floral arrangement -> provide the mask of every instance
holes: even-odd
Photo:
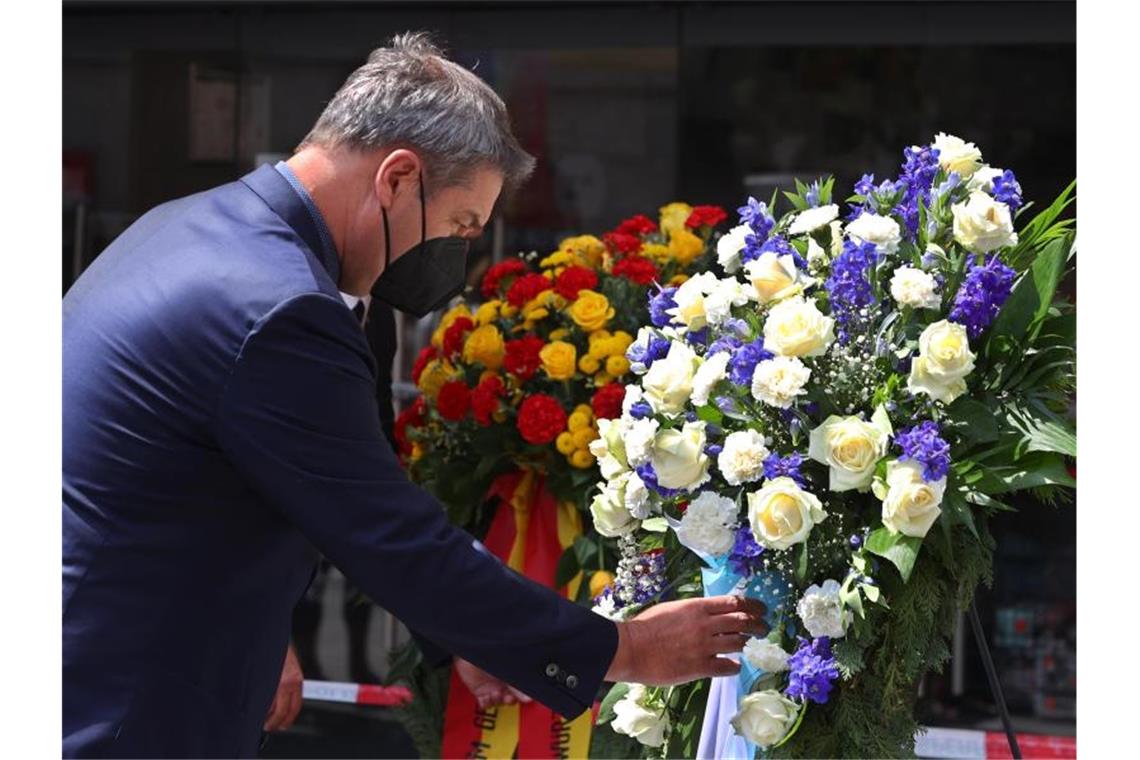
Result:
[[[598,614],[621,620],[664,598],[733,593],[763,599],[769,610],[770,635],[747,641],[738,676],[666,690],[619,683],[606,695],[599,721],[641,745],[610,733],[601,754],[750,757],[756,754],[815,757],[912,755],[917,727],[913,713],[919,678],[949,658],[947,642],[957,615],[991,574],[993,545],[986,524],[1019,491],[1049,502],[1067,498],[1074,484],[1065,460],[1076,456],[1075,422],[1069,410],[1075,383],[1075,312],[1056,292],[1074,254],[1074,220],[1061,218],[1073,198],[1074,185],[1018,230],[1028,206],[1013,172],[986,165],[976,145],[941,133],[931,144],[906,148],[900,176],[878,183],[868,174],[857,183],[845,215],[832,199],[833,179],[822,179],[783,194],[792,208],[777,219],[770,204],[751,198],[739,210],[739,223],[716,240],[719,274],[708,271],[650,293],[649,316],[626,353],[637,382],[627,387],[620,415],[599,421],[599,438],[590,444],[604,478],[590,505],[597,530],[620,541],[621,556],[615,581],[595,599]]]

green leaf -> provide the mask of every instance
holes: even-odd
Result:
[[[612,707],[628,693],[630,686],[628,683],[617,683],[610,690],[603,699],[600,705],[597,722],[598,725],[607,723],[613,719],[616,715]]]
[[[642,521],[641,526],[646,531],[658,533],[664,533],[668,528],[667,520],[663,517],[654,517]]]
[[[722,412],[713,405],[704,405],[706,406],[697,407],[696,412],[698,419],[719,426],[723,421],[724,416]]]
[[[562,554],[560,558],[556,569],[555,586],[560,587],[565,585],[571,581],[582,569],[576,553],[572,547],[568,547]]]
[[[900,533],[891,533],[886,527],[880,527],[871,533],[867,540],[866,547],[868,551],[890,561],[898,570],[904,582],[908,581],[922,542],[921,538],[906,536]]]
[[[601,547],[594,539],[586,536],[579,536],[575,539],[572,549],[578,561],[579,566],[583,568],[600,567]]]
[[[801,543],[797,553],[795,574],[798,581],[802,583],[806,580],[808,571],[808,552],[807,541]]]
[[[986,482],[984,490],[990,495],[1023,490],[1044,486],[1052,486],[1075,487],[1075,482],[1069,474],[1061,456],[1051,452],[1033,452],[1022,457],[1007,466],[990,468],[989,473],[997,483]]]
[[[971,507],[966,501],[964,496],[957,488],[956,477],[948,482],[942,505],[944,513],[940,519],[948,521],[948,526],[965,525],[974,537],[978,538],[978,533]]]
[[[954,433],[970,446],[996,441],[998,437],[998,428],[992,407],[963,395],[947,408],[947,420]]]
[[[1051,305],[1071,245],[1072,237],[1067,235],[1053,240],[1040,252],[1031,266],[1018,281],[1011,294],[992,325],[990,332],[990,341],[996,336],[1008,336],[1023,342],[1027,336],[1032,339],[1030,328],[1036,322],[1043,321]]]

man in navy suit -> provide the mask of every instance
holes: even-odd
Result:
[[[510,571],[447,521],[440,504],[407,480],[377,422],[374,363],[359,325],[338,292],[373,296],[417,315],[442,305],[462,287],[467,240],[479,234],[503,186],[517,186],[534,164],[512,136],[504,104],[483,81],[446,59],[420,35],[405,35],[377,51],[345,82],[293,158],[224,186],[154,208],[120,236],[73,286],[63,303],[63,754],[67,756],[253,756],[286,654],[291,612],[312,576],[319,551],[371,597],[402,619],[427,646],[464,658],[468,679],[478,692],[504,681],[569,717],[590,707],[604,679],[666,684],[735,672],[739,665],[717,655],[740,650],[747,634],[763,632],[762,609],[732,597],[665,603],[624,624],[607,620]]]

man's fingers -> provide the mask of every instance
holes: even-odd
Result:
[[[512,687],[508,687],[510,690],[519,701],[520,702],[525,704],[533,701],[531,697],[520,691]]]
[[[712,637],[712,653],[717,654],[739,653],[743,648],[749,638],[748,636],[734,633],[730,633]]]
[[[767,634],[767,626],[762,619],[758,619],[746,612],[733,612],[720,615],[712,618],[711,631],[716,634],[724,634],[731,633],[756,635],[761,636]]]
[[[279,692],[274,695],[273,701],[267,714],[263,729],[266,731],[271,731],[275,730],[280,701],[280,694]]]
[[[723,595],[704,599],[704,611],[711,615],[719,615],[738,612],[742,612],[761,619],[767,612],[766,606],[759,600],[733,595]]]
[[[285,730],[291,728],[295,721],[301,709],[302,703],[302,696],[300,686],[289,689],[288,694],[286,708],[283,712],[278,730]]]
[[[709,674],[713,676],[729,676],[737,674],[740,670],[741,666],[738,662],[722,657],[711,657],[709,665]]]

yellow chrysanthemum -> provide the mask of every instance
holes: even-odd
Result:
[[[568,417],[567,424],[568,432],[575,433],[583,429],[588,429],[591,424],[590,416],[579,411],[575,411]]]
[[[574,408],[573,412],[580,412],[588,417],[592,421],[594,417],[592,408],[589,404],[583,403],[578,405]]]
[[[681,229],[670,236],[668,248],[671,258],[683,266],[687,266],[704,251],[704,243],[701,238],[686,229]]]
[[[635,338],[627,332],[623,331],[616,331],[613,336],[614,347],[613,355],[620,355],[624,356],[628,349],[632,344]]]
[[[503,303],[501,300],[495,299],[482,303],[475,312],[474,320],[477,325],[485,325],[494,321],[498,318],[500,309]]]
[[[467,363],[477,362],[491,370],[497,370],[502,366],[505,350],[503,337],[497,327],[491,324],[487,324],[477,328],[468,335],[463,348],[463,360]]]
[[[410,460],[414,462],[422,458],[425,452],[424,446],[418,442],[413,442],[411,452],[409,456]]]
[[[564,250],[560,250],[553,253],[540,261],[540,267],[544,268],[559,269],[573,265],[582,265],[584,262],[580,257],[571,251]]]
[[[621,355],[612,355],[607,358],[605,368],[606,373],[615,377],[619,377],[627,373],[630,369],[630,364],[627,358]]]
[[[614,378],[609,374],[605,372],[599,372],[593,376],[596,387],[602,387],[612,382]]]
[[[668,284],[669,286],[678,287],[689,279],[689,275],[683,274],[678,274],[671,278]]]
[[[577,449],[569,456],[569,461],[572,466],[579,469],[586,469],[594,465],[595,459],[594,455],[587,449]]]
[[[500,308],[500,314],[505,319],[512,319],[517,316],[519,312],[519,308],[508,303],[503,303]]]
[[[424,368],[419,379],[418,386],[424,396],[433,401],[437,396],[442,385],[454,377],[454,367],[444,359],[432,359]]]
[[[686,231],[685,223],[692,212],[692,207],[686,203],[674,202],[660,208],[660,216],[659,225],[661,230],[671,237],[681,231]]]
[[[576,348],[572,344],[561,341],[550,342],[540,350],[539,355],[545,372],[552,380],[567,380],[574,376],[577,358]]]
[[[670,259],[670,252],[668,246],[660,243],[646,243],[642,249],[642,255],[658,263],[664,263]]]
[[[466,304],[460,303],[445,313],[441,319],[439,324],[432,337],[432,344],[436,347],[441,349],[443,337],[446,331],[455,320],[460,317],[472,318],[472,314]]]
[[[599,359],[588,354],[581,357],[578,362],[578,367],[584,374],[591,375],[595,373],[602,367]]]
[[[612,334],[605,330],[599,330],[590,334],[587,354],[591,357],[600,361],[605,359],[610,354],[610,342],[612,339]]]
[[[580,449],[584,449],[588,447],[591,441],[595,440],[598,436],[598,431],[593,427],[588,425],[572,432],[572,436],[575,448]]]
[[[592,235],[582,235],[564,239],[559,246],[559,250],[573,254],[582,259],[582,265],[594,268],[598,267],[606,250],[605,244],[599,239]]]
[[[566,430],[558,435],[555,442],[558,451],[565,456],[570,456],[576,450],[571,433]]]
[[[591,331],[601,329],[613,318],[615,311],[605,296],[593,290],[584,289],[579,292],[578,297],[568,309],[569,314],[575,323],[584,330]]]

